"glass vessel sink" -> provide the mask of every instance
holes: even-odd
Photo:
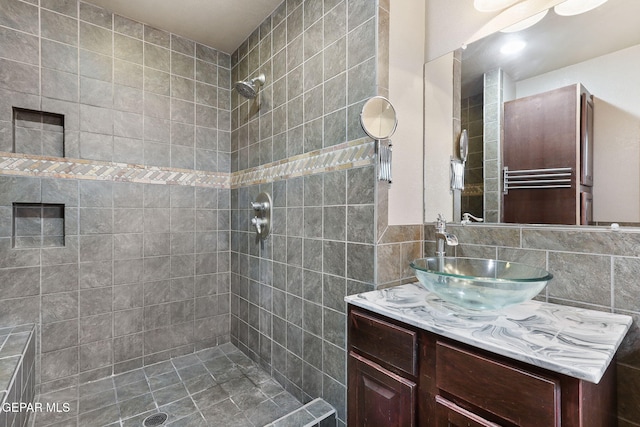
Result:
[[[493,310],[520,303],[529,300],[542,291],[553,275],[546,270],[518,263],[497,260],[473,258],[453,257],[431,257],[413,260],[410,265],[415,270],[416,276],[422,285],[428,290],[444,300],[465,308],[477,310]]]

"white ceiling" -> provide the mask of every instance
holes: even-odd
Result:
[[[571,17],[558,16],[551,9],[541,22],[525,30],[515,33],[496,33],[471,44],[463,52],[463,92],[470,94],[479,93],[482,89],[482,76],[484,72],[500,67],[512,78],[517,81],[588,60],[609,53],[640,44],[640,27],[637,22],[640,11],[640,0],[609,0],[607,3],[589,12]],[[499,49],[506,41],[515,38],[526,40],[527,45],[521,54],[509,57],[500,54]]]
[[[177,34],[227,53],[233,53],[236,49],[276,8],[284,0],[84,0],[90,3],[102,7],[119,15]]]

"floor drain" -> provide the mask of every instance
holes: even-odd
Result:
[[[165,413],[159,413],[148,416],[144,419],[143,424],[144,427],[150,427],[159,426],[164,424],[168,417],[169,416]]]

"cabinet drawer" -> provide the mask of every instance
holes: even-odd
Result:
[[[493,414],[518,426],[560,426],[560,384],[558,380],[537,375],[443,342],[438,342],[436,346],[436,361],[438,368],[436,379],[438,389],[456,397],[476,407]]]
[[[418,340],[416,332],[377,318],[360,311],[352,310],[349,319],[349,344],[351,348],[373,359],[384,366],[391,367],[413,376],[417,376],[417,344]]]

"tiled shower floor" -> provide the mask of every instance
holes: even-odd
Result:
[[[158,412],[169,414],[164,426],[222,426],[227,427],[242,426],[253,427],[264,426],[303,406],[296,399],[250,359],[230,343],[218,347],[183,356],[115,376],[63,390],[40,395],[37,400],[44,402],[70,403],[71,410],[67,412],[46,412],[31,414],[33,427],[49,426],[53,427],[72,426],[84,427],[101,426],[141,426],[145,417]]]

